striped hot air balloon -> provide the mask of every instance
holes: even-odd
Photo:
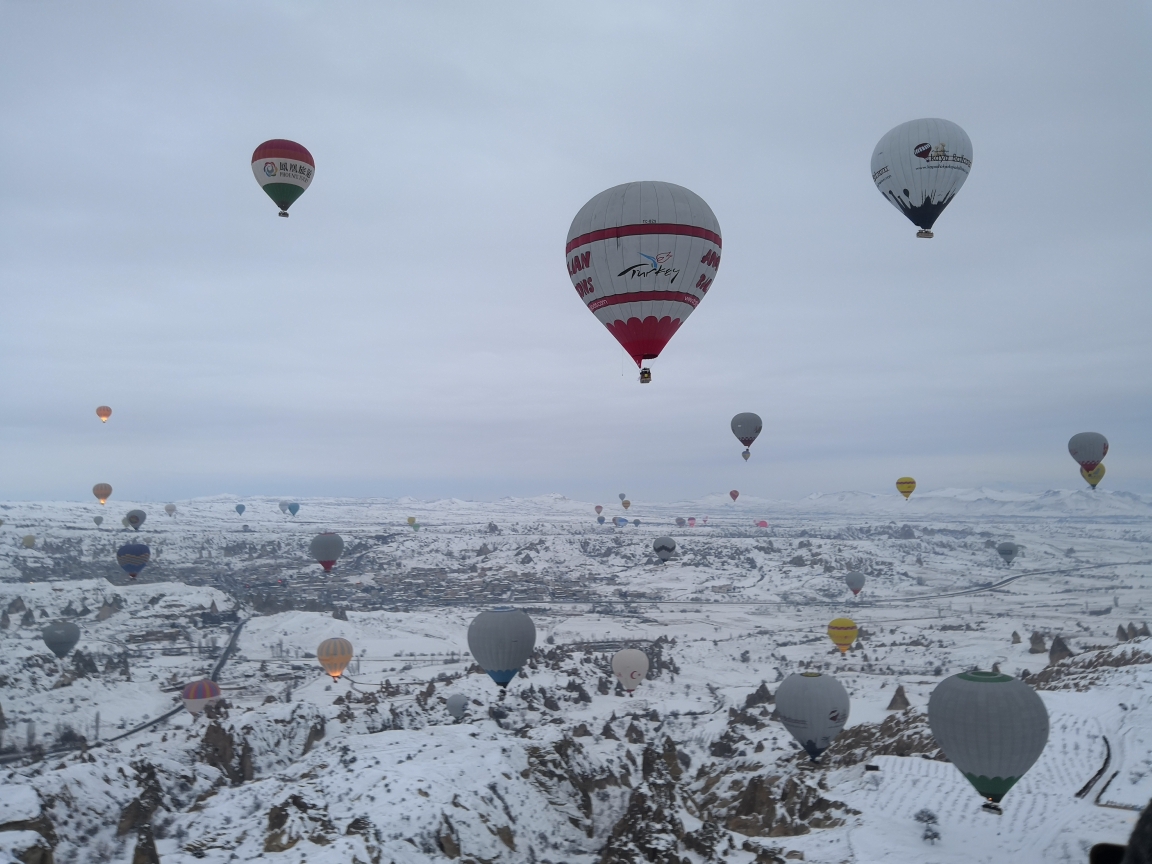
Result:
[[[139,573],[150,561],[150,548],[145,544],[131,543],[121,546],[118,550],[116,556],[117,562],[121,567],[131,578],[135,578]]]
[[[916,481],[911,477],[906,476],[899,478],[896,482],[896,487],[900,493],[907,500],[916,488]]]
[[[317,649],[317,660],[334,681],[338,680],[353,657],[353,648],[351,643],[343,638],[331,638],[323,641]]]
[[[284,139],[273,139],[263,142],[254,152],[252,158],[252,171],[260,186],[279,208],[281,217],[288,217],[288,209],[310,185],[315,171],[315,162],[309,151],[298,143]]]
[[[837,618],[830,622],[827,629],[828,636],[842,653],[846,653],[857,638],[858,630],[856,623],[849,618]]]
[[[106,483],[97,483],[92,489],[92,493],[98,500],[101,505],[104,505],[113,492],[112,487]]]
[[[191,714],[196,715],[202,711],[207,705],[215,703],[221,699],[221,690],[217,683],[209,679],[203,679],[186,684],[181,693],[181,698],[185,707]]]
[[[112,414],[112,409],[107,406],[100,406],[96,409],[96,413],[102,423],[106,423]]]

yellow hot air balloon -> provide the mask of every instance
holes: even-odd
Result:
[[[1090,485],[1094,490],[1105,474],[1105,467],[1103,463],[1099,463],[1092,471],[1086,471],[1082,466],[1080,470],[1081,475]]]
[[[407,517],[407,524],[412,525],[413,525],[417,522],[416,517],[412,516],[408,516],[410,517]]]
[[[98,500],[101,505],[104,505],[113,492],[112,487],[106,483],[98,483],[93,487],[92,491],[94,495]]]
[[[829,636],[841,653],[846,653],[857,638],[858,630],[856,623],[849,618],[837,618],[829,623],[827,630]]]
[[[901,494],[907,499],[908,499],[916,487],[916,481],[911,477],[900,477],[896,482],[896,487]]]
[[[102,423],[106,423],[108,418],[112,415],[112,409],[107,406],[100,406],[95,410]]]
[[[338,680],[353,657],[353,649],[351,644],[348,640],[341,638],[331,638],[322,642],[317,650],[317,658],[320,664],[334,680]]]
[[[622,501],[622,506],[625,510],[629,509],[631,505],[631,501],[626,499]]]

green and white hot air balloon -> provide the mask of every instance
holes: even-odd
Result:
[[[309,151],[298,143],[284,139],[273,139],[263,142],[253,153],[251,166],[254,176],[263,190],[279,208],[279,216],[288,217],[288,209],[310,185],[315,171],[315,162]]]

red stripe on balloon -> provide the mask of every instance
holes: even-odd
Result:
[[[295,142],[283,139],[273,139],[263,143],[254,151],[251,162],[255,162],[264,159],[291,159],[304,162],[315,169],[315,164],[312,156],[308,150]]]
[[[606,307],[633,302],[658,301],[665,301],[682,302],[694,308],[698,306],[700,299],[691,294],[669,291],[646,291],[612,295],[596,299],[587,304],[589,309],[594,312]]]
[[[568,242],[566,249],[566,254],[578,247],[602,240],[631,236],[661,234],[687,236],[705,239],[722,248],[721,235],[708,229],[689,225],[664,223],[650,224],[633,224],[602,229],[579,236]]]

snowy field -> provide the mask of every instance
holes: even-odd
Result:
[[[601,501],[606,516],[641,520],[621,528],[596,525],[593,504],[556,496],[495,502],[305,499],[295,519],[280,513],[277,498],[177,500],[173,518],[157,502],[0,504],[0,605],[9,623],[0,633],[0,732],[5,759],[0,826],[44,816],[52,824],[57,862],[130,861],[142,826],[149,823],[161,861],[408,862],[459,861],[693,861],[1085,862],[1091,843],[1123,840],[1152,793],[1152,638],[1118,639],[1117,627],[1143,627],[1152,597],[1152,497],[1101,490],[1034,494],[948,489],[903,498],[846,493],[787,503],[727,498],[621,508],[614,494]],[[1010,675],[1029,673],[1051,716],[1046,752],[993,816],[954,766],[939,760],[922,715],[932,688],[947,674],[996,665]],[[831,671],[853,698],[849,725],[822,765],[808,765],[757,690],[805,667]],[[500,604],[524,607],[537,624],[537,655],[504,693],[472,665],[465,634],[474,614]],[[216,717],[179,714],[125,736],[179,706],[178,688],[214,668],[236,625],[245,623],[218,679],[229,706]],[[649,650],[654,668],[633,699],[616,692],[606,661],[627,644]],[[78,623],[86,666],[51,656],[39,636],[41,626],[62,616]],[[332,635],[350,639],[356,653],[345,680],[333,685],[310,655]],[[342,534],[347,552],[327,578],[306,555],[310,539],[324,529]],[[114,549],[131,539],[150,544],[153,560],[134,583],[115,566]],[[842,657],[825,636],[827,621],[844,614],[858,622],[861,641]],[[924,807],[936,813],[941,839],[929,845],[913,815]],[[665,533],[677,539],[676,556],[665,565],[652,557],[652,541]],[[456,691],[469,696],[469,714],[456,724],[443,702]],[[1007,567],[994,550],[1005,539],[1024,546],[1023,556]],[[857,599],[842,584],[850,568],[866,573],[867,584]],[[132,506],[149,513],[138,534],[118,524]],[[1074,655],[1045,671],[1057,635]],[[902,713],[886,709],[898,685],[912,706]],[[28,831],[0,831],[0,850],[13,848]],[[82,737],[87,748],[54,752]],[[1045,653],[1030,653],[1035,633]]]

